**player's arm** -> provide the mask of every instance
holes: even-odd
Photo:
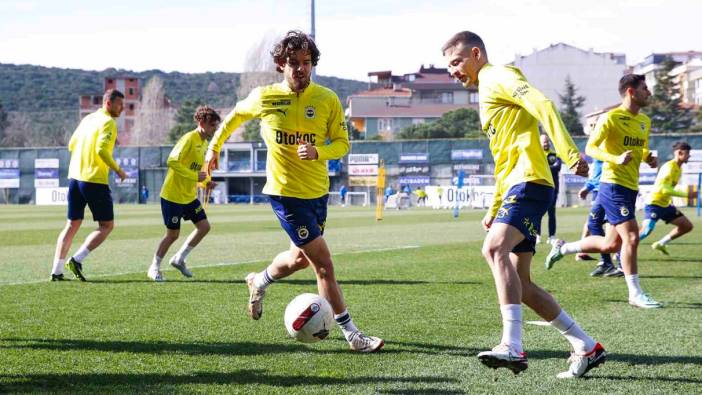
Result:
[[[186,135],[181,137],[169,154],[167,161],[167,166],[175,172],[179,176],[191,181],[195,181],[196,182],[201,181],[198,176],[198,170],[192,170],[186,166],[181,162],[181,158],[188,155],[191,145],[190,138],[189,140]]]
[[[586,154],[601,161],[616,164],[622,164],[620,160],[620,155],[611,154],[600,148],[608,134],[612,126],[611,122],[608,116],[601,116],[594,130],[591,134],[586,145]]]
[[[76,135],[78,130],[75,130],[70,139],[68,144],[68,148],[69,152],[73,152],[73,151],[75,148],[77,138]]]
[[[319,146],[315,147],[317,151],[317,159],[322,160],[339,159],[348,153],[350,148],[346,123],[342,107],[338,97],[334,96],[334,104],[326,125],[328,132],[329,144]]]
[[[514,73],[512,78],[507,78],[504,87],[505,91],[503,97],[522,107],[538,120],[540,121],[546,133],[553,143],[554,148],[559,157],[564,161],[569,168],[576,166],[581,167],[580,162],[584,162],[581,158],[578,149],[570,135],[567,131],[559,114],[553,102],[537,89],[529,84],[527,80],[519,73]]]
[[[687,198],[688,196],[688,191],[681,191],[676,189],[673,185],[673,175],[672,166],[668,163],[660,168],[660,172],[656,180],[656,185],[658,192],[670,196],[684,197]]]
[[[126,174],[122,170],[113,158],[112,154],[116,139],[117,131],[116,123],[112,119],[102,125],[98,132],[98,136],[95,148],[97,154],[107,166],[117,173],[120,177],[122,179],[126,178]]]
[[[214,135],[209,145],[205,160],[210,170],[218,168],[219,153],[224,143],[241,124],[246,121],[260,116],[261,106],[261,88],[255,88],[246,99],[238,102],[232,110],[225,118]]]
[[[658,167],[657,166],[657,159],[650,150],[649,147],[649,137],[648,130],[644,139],[644,144],[642,152],[642,159],[652,168]]]

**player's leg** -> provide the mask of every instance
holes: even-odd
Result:
[[[579,253],[577,254],[576,255],[576,261],[588,261],[595,260],[593,257],[586,253]],[[582,239],[590,235],[590,233],[588,227],[588,222],[586,221],[583,225],[581,233],[581,239]]]
[[[654,205],[646,205],[644,209],[644,220],[642,221],[640,234],[639,237],[639,241],[643,240],[651,234],[655,228],[657,221],[659,219],[659,207]]]
[[[192,221],[195,227],[177,253],[170,259],[170,265],[180,271],[182,275],[189,278],[193,276],[192,272],[187,268],[186,261],[188,255],[200,242],[206,235],[210,231],[211,227],[208,221],[204,208],[197,198],[194,201],[183,206],[183,218]]]
[[[652,244],[652,248],[662,252],[667,255],[669,254],[666,245],[672,241],[692,231],[693,225],[689,219],[681,213],[678,209],[671,205],[665,209],[664,216],[660,218],[675,227],[660,240]]]
[[[152,262],[147,272],[147,276],[153,280],[158,282],[165,281],[165,278],[161,270],[161,262],[174,242],[179,238],[180,230],[179,228],[169,228],[167,227],[164,235],[157,246],[157,250],[152,260]]]
[[[67,201],[68,205],[67,210],[67,222],[57,239],[51,277],[51,281],[62,281],[65,279],[63,273],[64,265],[74,237],[80,228],[84,216],[84,212],[87,202],[83,196],[79,188],[78,181],[70,178],[68,188]]]
[[[530,281],[530,264],[534,253],[528,252],[511,254],[510,257],[513,265],[517,271],[521,282],[522,290],[522,302],[528,306],[566,338],[571,345],[573,353],[570,359],[569,370],[557,376],[563,378],[581,377],[588,371],[604,362],[606,355],[604,348],[583,331],[577,323],[567,314],[550,294]]]
[[[637,307],[650,308],[654,308],[661,307],[661,304],[657,302],[644,292],[641,287],[638,272],[637,257],[637,253],[639,242],[639,230],[635,218],[621,223],[614,226],[615,230],[620,236],[622,240],[622,245],[620,253],[620,261],[628,289],[629,297],[629,303]]]
[[[110,190],[108,185],[85,182],[78,182],[78,187],[89,208],[92,213],[94,221],[98,222],[98,227],[86,237],[85,241],[68,262],[67,266],[74,274],[78,278],[82,281],[86,281],[82,271],[82,266],[84,261],[92,251],[99,247],[106,239],[112,231],[114,227],[114,214],[113,203]]]
[[[605,225],[606,224],[604,207],[601,204],[597,203],[592,206],[587,223],[589,234],[597,236],[606,236]],[[600,253],[601,259],[597,266],[590,274],[592,277],[604,276],[613,274],[617,270],[612,261],[610,253]]]
[[[556,190],[554,193],[554,197],[552,201],[547,210],[548,216],[548,243],[551,244],[557,239],[555,238],[556,232],[557,222],[556,215],[556,207],[558,191]]]

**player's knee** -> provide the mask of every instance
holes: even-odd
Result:
[[[114,227],[114,222],[112,221],[102,221],[104,222],[99,222],[98,228],[100,232],[109,234],[112,231]]]
[[[627,234],[622,238],[622,242],[627,244],[635,248],[638,247],[640,239],[638,233],[632,232]]]
[[[198,228],[201,233],[206,234],[211,230],[211,226],[207,220],[203,220],[198,223]]]
[[[690,221],[686,221],[682,223],[681,229],[681,233],[687,233],[692,231],[694,227],[692,223]]]
[[[300,270],[308,267],[310,263],[309,260],[303,255],[301,254],[297,256],[292,260],[292,267],[296,270]]]

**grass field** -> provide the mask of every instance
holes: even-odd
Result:
[[[362,330],[387,340],[383,352],[366,356],[351,353],[339,330],[334,330],[328,340],[308,346],[287,338],[282,319],[286,303],[299,293],[317,291],[311,270],[301,272],[269,288],[262,320],[254,323],[245,314],[248,293],[243,279],[248,272],[262,270],[276,253],[289,245],[269,207],[211,207],[208,212],[214,230],[188,259],[196,277],[187,281],[172,269],[165,272],[168,282],[157,285],[144,275],[163,230],[158,206],[116,206],[116,227],[109,240],[87,259],[84,266],[89,282],[50,283],[48,279],[56,236],[64,222],[64,208],[0,205],[0,392],[167,393],[378,393],[389,394],[530,393],[700,393],[702,377],[702,222],[690,211],[685,211],[698,228],[671,246],[671,257],[659,255],[649,247],[670,228],[663,224],[641,245],[640,268],[644,288],[667,306],[658,310],[639,310],[626,304],[626,288],[622,278],[590,279],[591,263],[576,263],[570,256],[547,273],[542,265],[548,247],[540,244],[532,269],[533,279],[551,292],[580,324],[609,350],[608,362],[583,380],[561,381],[554,376],[567,368],[568,344],[552,327],[525,324],[524,339],[530,368],[518,377],[503,369],[494,371],[479,364],[475,354],[500,342],[501,325],[492,278],[479,250],[484,234],[479,227],[480,211],[465,212],[455,221],[449,212],[424,209],[386,213],[385,221],[375,223],[371,209],[330,207],[326,238],[334,253],[337,274],[354,320]],[[559,210],[559,235],[572,240],[578,234],[586,213],[584,209]],[[72,250],[76,249],[93,224],[87,221]],[[526,321],[539,320],[532,312],[526,312]],[[193,227],[185,223],[184,235]]]

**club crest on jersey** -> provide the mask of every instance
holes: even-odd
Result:
[[[620,206],[620,212],[621,216],[627,216],[629,215],[629,211],[626,207],[622,206],[621,208]]]
[[[641,122],[640,125],[641,130],[644,131],[645,131],[646,126],[644,122]]]
[[[297,234],[300,239],[303,240],[307,239],[309,236],[309,230],[304,226],[300,226],[302,227],[297,228]]]
[[[314,119],[316,115],[316,112],[314,107],[313,106],[309,106],[305,108],[305,117],[308,119]]]
[[[171,220],[172,223],[175,224],[178,222],[179,218],[180,217],[174,216],[173,216]]]

